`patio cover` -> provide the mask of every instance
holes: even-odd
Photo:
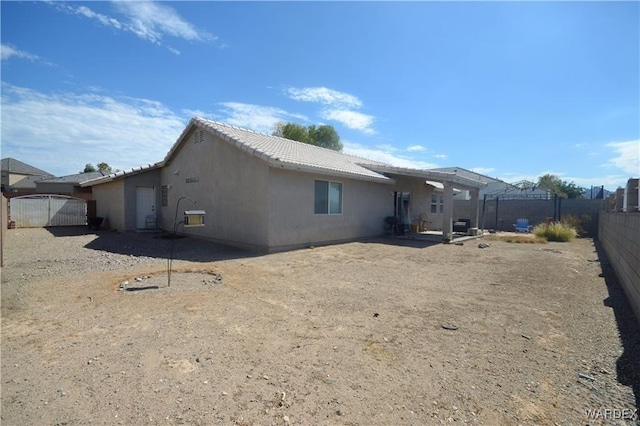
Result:
[[[443,241],[451,241],[453,237],[453,198],[454,188],[466,190],[470,190],[471,200],[471,227],[478,227],[479,217],[479,189],[487,184],[489,180],[479,175],[475,178],[459,174],[454,171],[448,172],[424,169],[418,169],[399,167],[382,164],[364,164],[362,165],[376,172],[423,179],[427,181],[441,182],[444,186],[443,225]]]

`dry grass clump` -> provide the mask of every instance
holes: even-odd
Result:
[[[546,244],[547,240],[532,234],[530,235],[490,235],[483,237],[485,240],[492,241],[502,241],[512,243],[517,243],[540,244]]]
[[[567,242],[571,241],[576,237],[577,233],[576,229],[568,225],[558,222],[548,224],[541,224],[536,226],[533,230],[534,235],[544,238],[548,241],[563,242]]]

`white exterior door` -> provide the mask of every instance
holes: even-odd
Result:
[[[155,214],[155,191],[153,187],[136,187],[136,229],[145,229],[147,216]]]

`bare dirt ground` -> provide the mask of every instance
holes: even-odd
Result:
[[[591,239],[541,245],[486,241],[490,246],[481,250],[476,239],[460,245],[444,245],[412,240],[382,239],[259,256],[188,238],[176,240],[171,287],[167,287],[167,257],[170,241],[153,234],[123,234],[63,228],[9,230],[6,244],[2,283],[1,421],[3,425],[156,424],[199,424],[282,425],[286,424],[407,425],[463,423],[493,425],[536,425],[634,424],[639,390],[640,331],[615,278]]]

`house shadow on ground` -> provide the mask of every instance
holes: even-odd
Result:
[[[420,249],[442,244],[442,236],[437,236],[414,234],[409,234],[405,235],[392,236],[390,235],[362,240],[363,243],[371,243],[396,246],[418,248]]]
[[[260,256],[260,254],[208,241],[179,236],[175,237],[163,231],[139,232],[118,232],[106,230],[90,230],[85,226],[75,226],[73,227],[48,227],[47,230],[56,237],[71,237],[85,235],[96,235],[95,239],[85,245],[86,249],[137,257],[147,257],[159,259],[168,259],[172,255],[172,259],[194,262],[208,262]]]
[[[623,352],[617,360],[617,376],[620,383],[633,389],[636,407],[640,409],[640,323],[635,316],[622,287],[600,243],[594,240],[596,250],[602,269],[602,274],[608,289],[609,296],[603,301],[604,305],[612,308],[615,316],[621,341],[623,345]]]

